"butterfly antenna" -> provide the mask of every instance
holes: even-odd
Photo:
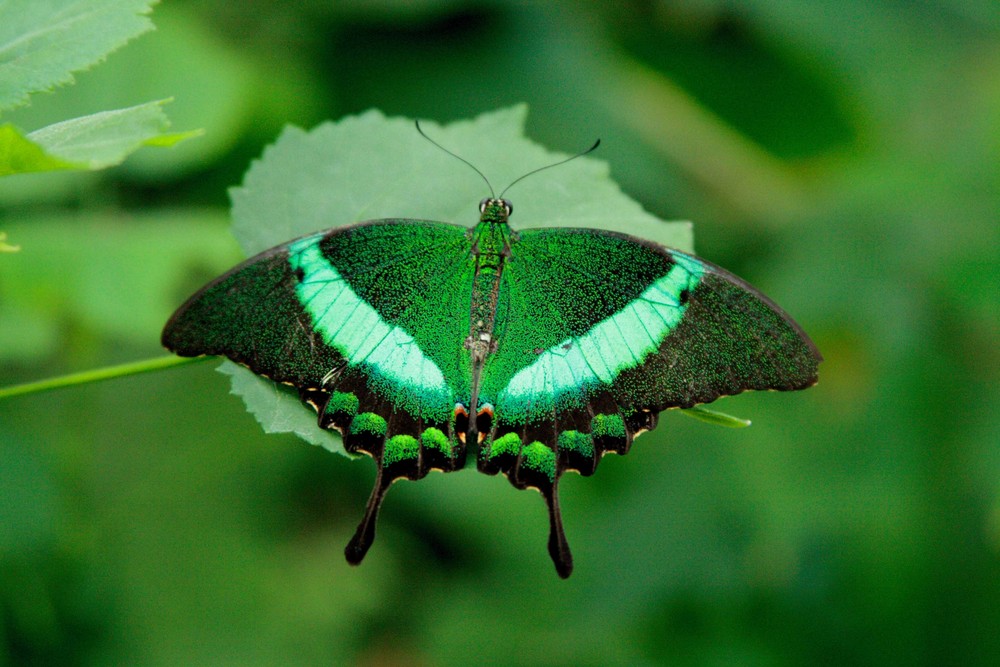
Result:
[[[418,119],[415,124],[417,130],[420,135],[441,150],[464,163],[476,172],[484,180],[490,191],[491,197],[496,198],[494,189],[486,177],[477,167],[467,160],[444,147],[427,135],[421,128]]]
[[[526,178],[541,171],[557,166],[586,155],[597,149],[602,141],[598,138],[592,146],[585,150],[562,160],[533,170],[519,177],[509,184],[501,193],[499,197],[502,199],[504,194],[514,185]]]

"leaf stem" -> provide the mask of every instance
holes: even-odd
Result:
[[[215,357],[188,357],[166,356],[101,368],[0,388],[0,400],[17,396],[27,395],[57,389],[122,377],[198,362]]]
[[[717,411],[708,409],[701,406],[694,407],[680,410],[682,414],[708,423],[731,428],[744,428],[751,425],[751,421],[733,416]]]
[[[0,388],[0,400],[74,386],[165,369],[215,358],[207,356],[191,357],[166,356],[96,369]],[[734,428],[742,428],[750,425],[750,421],[699,406],[679,411],[690,417],[713,424]]]

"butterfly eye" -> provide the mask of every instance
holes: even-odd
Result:
[[[513,209],[512,205],[509,201],[505,199],[501,199],[500,201],[503,206],[508,217],[512,214]]]
[[[479,205],[479,209],[480,213],[484,213],[487,206],[490,202],[491,198],[487,197],[487,198],[482,199]]]

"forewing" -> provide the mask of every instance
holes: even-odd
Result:
[[[587,406],[593,396],[608,393],[624,409],[658,411],[672,407],[686,407],[750,389],[796,390],[814,384],[820,356],[804,332],[773,302],[739,278],[699,258],[624,235],[594,230],[547,229],[522,231],[505,270],[497,337],[499,345],[485,372],[484,393],[493,396],[499,418],[513,422],[532,421],[556,411]]]
[[[470,264],[466,229],[452,225],[414,220],[385,220],[310,235],[253,257],[200,290],[175,313],[163,331],[163,345],[179,354],[189,356],[205,354],[224,355],[266,377],[302,388],[329,390],[336,384],[330,374],[346,368],[360,371],[385,398],[391,399],[401,392],[410,398],[405,403],[419,414],[440,409],[465,382],[457,349],[468,330],[467,295],[466,277]],[[431,398],[441,399],[447,393],[447,401],[430,406]]]

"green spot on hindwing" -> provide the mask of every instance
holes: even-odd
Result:
[[[574,430],[568,430],[560,433],[557,441],[559,449],[578,454],[585,457],[593,456],[594,451],[592,435]]]
[[[344,392],[334,392],[330,397],[325,407],[325,414],[337,417],[346,417],[345,421],[352,419],[357,413],[359,406],[359,400],[355,394]]]
[[[515,433],[507,433],[493,441],[489,449],[489,458],[495,458],[499,456],[508,455],[516,456],[520,453],[522,441],[520,437]]]
[[[529,469],[547,476],[550,481],[554,481],[555,477],[556,467],[555,453],[548,447],[539,441],[535,441],[523,448],[521,465]]]
[[[386,467],[398,462],[411,459],[417,459],[419,454],[419,445],[417,439],[411,435],[401,434],[389,438],[386,442],[383,451],[382,464]]]
[[[439,451],[446,457],[451,458],[453,454],[453,449],[452,444],[445,433],[438,428],[430,427],[423,431],[420,440],[421,445],[426,449],[433,449]]]
[[[624,421],[620,415],[596,414],[592,421],[592,434],[593,438],[609,437],[614,438],[625,438],[626,432]]]
[[[387,429],[387,424],[385,419],[376,413],[368,412],[356,414],[350,425],[349,431],[351,435],[363,435],[377,437],[384,437]]]

